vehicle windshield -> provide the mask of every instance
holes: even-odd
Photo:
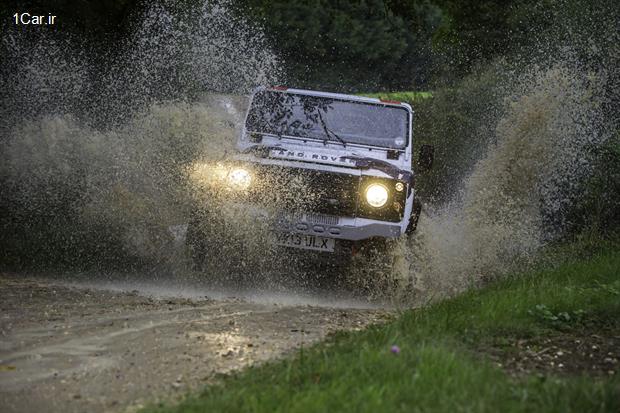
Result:
[[[327,141],[375,146],[393,149],[403,149],[407,146],[408,112],[405,108],[362,102],[350,101],[275,91],[261,90],[254,95],[246,122],[246,131],[277,135],[316,139]]]

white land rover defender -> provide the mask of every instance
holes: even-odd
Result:
[[[252,94],[244,125],[237,144],[238,153],[212,171],[213,190],[197,207],[188,226],[187,241],[190,254],[197,267],[202,267],[223,244],[216,240],[224,230],[211,222],[219,215],[218,197],[224,197],[264,218],[266,210],[272,211],[270,225],[274,245],[278,247],[312,250],[312,254],[337,257],[354,255],[366,245],[400,237],[415,230],[422,207],[415,194],[412,149],[413,110],[408,104],[365,97],[277,87],[260,87]],[[430,169],[433,157],[433,147],[423,145],[416,165],[421,169]]]

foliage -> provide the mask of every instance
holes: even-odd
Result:
[[[585,186],[583,195],[576,203],[570,213],[569,219],[571,223],[573,232],[586,231],[608,234],[620,230],[620,132],[619,132],[601,148],[597,148],[598,160],[593,173]]]
[[[549,319],[566,318],[547,309],[560,308],[571,319],[579,313],[580,321],[596,316],[595,322],[618,327],[617,313],[620,309],[620,297],[596,286],[616,284],[620,276],[620,256],[617,245],[613,251],[598,253],[590,260],[579,261],[569,260],[559,268],[539,270],[515,276],[424,309],[406,311],[390,324],[372,327],[364,331],[338,334],[326,342],[298,352],[291,358],[248,369],[222,379],[221,383],[208,387],[200,394],[189,397],[176,407],[151,407],[148,412],[250,411],[257,412],[299,411],[506,411],[510,412],[543,411],[555,412],[616,411],[620,408],[619,376],[598,379],[582,376],[524,376],[518,380],[476,355],[480,348],[498,340],[554,334],[555,326],[549,324]],[[566,328],[580,328],[578,323],[563,323]],[[541,305],[536,313],[543,316],[532,316],[531,311]],[[390,351],[395,344],[400,352]]]
[[[478,64],[492,60],[497,57],[509,55],[526,44],[532,44],[532,35],[539,34],[548,25],[550,12],[553,8],[551,0],[543,0],[437,0],[437,4],[441,7],[446,16],[433,38],[433,43],[436,50],[444,52],[448,60],[455,64],[451,67],[442,69],[456,72],[460,76],[467,73]]]
[[[227,3],[239,13],[262,25],[271,41],[271,46],[286,64],[289,84],[293,85],[347,91],[374,90],[427,89],[437,81],[457,80],[483,64],[499,57],[511,56],[517,53],[547,55],[549,51],[540,44],[573,42],[577,39],[589,39],[597,43],[614,41],[604,34],[615,28],[605,25],[617,10],[617,2],[572,0],[553,1],[549,0],[464,0],[372,0],[354,1],[300,0],[234,0]],[[16,10],[27,9],[33,13],[53,13],[59,15],[59,23],[51,29],[74,32],[103,44],[112,51],[112,44],[131,30],[135,17],[149,3],[136,0],[113,0],[91,1],[66,0],[54,2],[11,0],[0,5],[0,13],[5,24]],[[201,0],[158,1],[180,10],[193,8]],[[597,35],[591,33],[600,21]]]
[[[389,100],[393,100],[407,103],[412,104],[419,101],[433,97],[433,92],[411,91],[401,91],[399,92],[391,92],[369,93],[361,93],[358,95],[374,98]]]
[[[289,69],[289,82],[301,86],[340,90],[360,89],[409,88],[427,81],[430,56],[430,39],[441,18],[441,12],[438,7],[427,1],[407,1],[407,7],[391,7],[390,3],[383,0],[369,0],[357,2],[341,1],[309,0],[283,1],[246,0],[246,9],[262,20],[274,46],[284,59]]]
[[[538,322],[549,325],[554,328],[561,329],[567,328],[583,320],[585,313],[584,311],[579,309],[571,312],[564,311],[554,312],[545,305],[543,304],[537,304],[532,310],[528,310],[528,314],[532,315]]]

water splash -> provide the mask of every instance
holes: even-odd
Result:
[[[508,89],[512,91],[505,99],[502,112],[496,121],[494,141],[487,149],[486,155],[477,162],[472,173],[465,179],[458,200],[440,208],[430,207],[420,221],[418,232],[410,243],[411,272],[407,275],[413,278],[419,297],[426,300],[453,294],[514,270],[516,266],[531,263],[545,243],[560,236],[565,226],[566,211],[580,194],[585,179],[591,172],[593,161],[592,148],[603,144],[608,135],[601,126],[605,76],[579,71],[565,64],[557,64],[547,67],[527,67]]]
[[[66,264],[91,266],[126,265],[128,260],[136,262],[165,263],[173,259],[170,250],[178,236],[168,228],[186,222],[189,198],[187,169],[197,160],[217,159],[233,147],[243,111],[238,98],[220,92],[246,93],[258,84],[275,83],[280,75],[278,62],[268,46],[260,28],[231,12],[228,2],[204,1],[189,9],[179,10],[171,2],[153,4],[138,19],[134,30],[115,51],[93,51],[72,37],[52,34],[28,35],[18,31],[8,31],[2,35],[2,47],[9,58],[1,65],[7,92],[2,98],[0,173],[4,232],[2,242],[6,260],[17,266],[38,260],[44,265]]]
[[[52,114],[71,114],[88,124],[94,124],[101,128],[115,126],[154,103],[163,101],[196,99],[206,92],[244,94],[257,85],[274,83],[283,74],[280,65],[259,27],[230,11],[229,2],[204,0],[182,8],[173,2],[154,2],[142,13],[131,18],[135,22],[126,38],[95,48],[72,35],[45,31],[31,32],[9,28],[2,36],[3,56],[7,57],[1,66],[6,84],[3,110],[5,127],[10,127],[26,118]]]

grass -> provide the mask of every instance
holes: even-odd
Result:
[[[620,253],[617,247],[581,260],[575,259],[556,268],[533,271],[496,282],[483,289],[469,292],[420,310],[407,311],[388,324],[372,327],[360,332],[339,333],[324,342],[298,352],[291,358],[253,367],[223,378],[220,384],[206,388],[201,394],[190,396],[177,406],[155,406],[148,408],[148,412],[379,412],[531,412],[615,412],[620,411],[620,378],[618,373],[611,377],[592,377],[585,375],[535,375],[513,376],[490,361],[481,350],[498,340],[523,337],[552,336],[558,332],[610,326],[617,330],[620,311]],[[400,346],[400,353],[395,354],[390,351],[392,345]]]
[[[411,103],[424,99],[430,98],[433,96],[432,92],[425,92],[417,91],[419,92],[409,91],[402,91],[400,92],[395,92],[373,93],[362,93],[358,95],[362,96],[382,99],[389,100],[393,100],[402,102]]]

